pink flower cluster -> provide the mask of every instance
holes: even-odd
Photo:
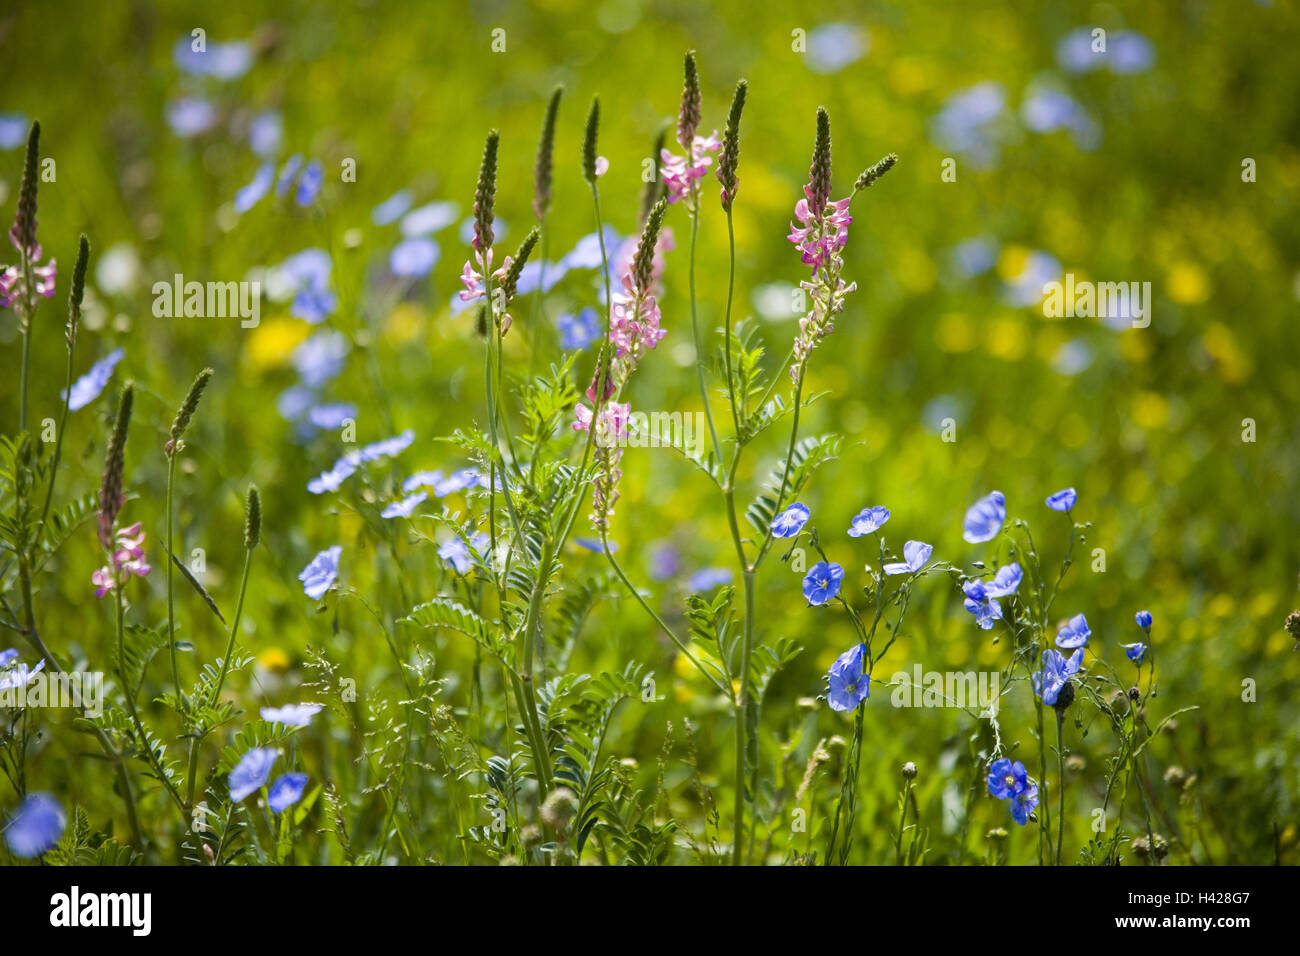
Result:
[[[92,582],[96,587],[95,596],[100,599],[108,592],[125,584],[133,574],[142,578],[151,571],[151,565],[145,560],[143,546],[145,539],[141,523],[138,522],[128,527],[116,531],[116,547],[111,556],[111,563],[93,572]]]
[[[843,266],[841,253],[847,242],[848,227],[852,220],[849,210],[850,198],[826,202],[820,212],[815,212],[810,204],[813,199],[812,186],[805,186],[805,197],[796,204],[795,214],[801,225],[791,224],[791,234],[787,237],[799,249],[802,262],[812,267],[812,278],[801,282],[800,286],[812,297],[812,307],[800,320],[800,330],[794,344],[794,356],[790,370],[791,379],[797,383],[802,375],[807,359],[819,342],[834,330],[833,321],[835,315],[842,311],[847,295],[856,290],[856,283],[845,283],[840,276]]]
[[[475,249],[472,260],[466,260],[460,278],[466,289],[458,293],[460,301],[469,302],[482,297],[487,293],[484,287],[484,273],[491,269],[493,258],[493,251],[490,247],[485,255],[481,250]],[[512,263],[511,257],[507,255],[501,267],[492,272],[492,277],[499,282],[504,279]]]
[[[38,242],[28,249],[28,259],[32,264],[32,272],[36,294],[49,298],[54,295],[57,275],[57,261],[52,258],[47,266],[34,265],[42,258],[43,250]],[[26,291],[21,268],[15,265],[6,267],[0,271],[0,307],[8,307],[16,301],[20,301],[25,297]],[[10,236],[15,248],[21,249],[19,242],[11,228]]]
[[[814,278],[847,243],[848,227],[853,220],[848,211],[850,198],[828,202],[820,216],[810,210],[809,201],[812,197],[811,187],[805,186],[805,199],[800,199],[795,208],[796,217],[802,225],[797,227],[791,222],[791,233],[787,238],[800,250],[802,263],[812,266]]]
[[[678,156],[667,149],[661,150],[661,175],[667,188],[669,204],[674,204],[690,197],[697,182],[705,177],[714,158],[709,153],[717,153],[722,147],[721,141],[715,131],[708,137],[693,136],[690,158]]]

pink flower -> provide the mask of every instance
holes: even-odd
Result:
[[[595,164],[595,175],[599,177],[603,176],[608,170],[610,165],[608,159],[603,156],[597,156]]]
[[[661,150],[661,174],[667,187],[669,204],[673,204],[690,197],[696,182],[704,178],[714,159],[708,153],[717,153],[721,148],[721,142],[715,130],[709,137],[694,136],[690,158],[680,157],[665,149]]]
[[[596,429],[596,438],[611,444],[625,435],[630,411],[630,403],[607,403],[601,414],[601,420]],[[575,421],[571,427],[576,431],[588,431],[594,412],[584,404],[580,402],[575,408]]]
[[[787,238],[800,250],[802,262],[813,267],[813,276],[829,262],[831,256],[843,249],[847,242],[848,225],[853,221],[848,212],[850,198],[826,203],[823,215],[819,217],[812,214],[807,197],[799,200],[795,208],[795,214],[802,226],[791,223],[791,233]]]
[[[36,293],[47,298],[54,297],[57,275],[57,261],[53,258],[46,266],[38,266],[34,264],[39,259],[41,248],[38,243],[31,251],[37,254],[30,259],[33,263],[32,272]],[[0,307],[8,307],[25,296],[25,288],[19,266],[9,266],[0,271]]]
[[[117,530],[115,534],[115,548],[111,556],[111,563],[93,572],[92,581],[96,588],[95,592],[96,598],[101,598],[110,591],[125,584],[132,574],[142,578],[152,570],[151,565],[145,560],[143,546],[145,538],[141,523],[137,522],[129,527]]]
[[[473,259],[465,262],[460,279],[466,288],[457,294],[462,302],[469,302],[484,296],[486,291],[483,286],[483,273],[491,269],[493,257],[492,249],[486,252],[486,263],[484,253],[476,250],[473,255]],[[511,256],[506,256],[502,266],[492,273],[492,277],[499,282],[504,279],[512,263]],[[478,269],[473,268],[476,261]]]

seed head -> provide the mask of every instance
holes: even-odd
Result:
[[[502,281],[501,285],[506,305],[512,300],[516,293],[518,280],[527,261],[535,247],[540,237],[540,231],[538,227],[533,227],[519,246]]]
[[[726,210],[730,210],[737,191],[737,170],[739,154],[739,127],[747,93],[747,80],[741,79],[737,84],[731,105],[718,164],[717,176],[722,186],[721,197],[722,206]]]
[[[584,177],[590,184],[594,185],[597,177],[596,168],[600,114],[599,98],[593,98],[586,123],[582,155],[583,171]]]
[[[89,254],[89,245],[87,237],[83,234],[80,238],[78,253],[73,273],[69,299],[69,317],[65,335],[70,349],[74,344],[81,317],[81,309],[84,296],[85,280]]]
[[[667,199],[660,199],[651,210],[646,220],[632,263],[632,277],[637,292],[644,293],[648,290],[653,277],[654,254],[667,206]]]
[[[107,552],[113,551],[113,530],[117,516],[124,502],[123,485],[125,450],[133,404],[134,384],[128,380],[122,391],[114,424],[109,441],[99,497],[98,528],[100,543]]]
[[[168,457],[174,456],[183,446],[181,440],[189,425],[191,420],[197,409],[202,396],[214,372],[211,368],[205,368],[197,375],[175,417],[170,431],[171,439],[167,446]]]
[[[492,247],[494,239],[493,228],[499,134],[495,129],[488,134],[485,144],[475,193],[474,212],[474,236],[473,245],[476,250],[484,251]]]
[[[35,258],[37,225],[37,201],[40,125],[38,121],[33,121],[29,134],[14,224],[9,234],[14,246],[30,258]]]
[[[250,551],[256,547],[260,541],[261,521],[261,507],[259,490],[255,484],[250,484],[247,491],[246,500],[246,517],[244,537],[246,549]]]
[[[535,193],[533,207],[537,219],[543,219],[551,207],[553,174],[553,155],[556,119],[564,87],[557,85],[552,94],[547,108],[539,142],[535,166]]]
[[[896,153],[890,153],[862,173],[855,182],[855,191],[861,191],[871,186],[898,163],[898,157]]]
[[[829,116],[824,107],[819,107],[817,113],[817,125],[815,145],[810,166],[809,195],[810,212],[815,216],[821,216],[831,191],[831,137]]]
[[[692,154],[692,146],[694,137],[700,123],[702,110],[702,99],[694,50],[685,53],[684,68],[684,84],[677,128],[677,140],[686,152],[688,159]]]
[[[901,773],[905,780],[912,780],[916,778],[918,771],[914,762],[908,761],[901,767]]]

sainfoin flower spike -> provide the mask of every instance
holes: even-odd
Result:
[[[99,496],[98,532],[101,545],[106,552],[113,553],[113,530],[117,515],[125,499],[123,488],[123,477],[125,461],[125,448],[133,404],[134,382],[127,382],[123,389],[113,429],[110,436]]]
[[[21,331],[25,332],[31,320],[30,292],[48,298],[54,295],[58,264],[52,258],[46,267],[37,265],[43,253],[37,238],[37,193],[40,125],[34,121],[29,134],[23,173],[14,223],[9,232],[11,243],[26,260],[33,287],[29,292],[22,264],[0,269],[0,307],[17,306]]]
[[[533,210],[539,220],[544,219],[549,211],[552,202],[553,160],[555,129],[558,110],[564,90],[563,86],[556,86],[549,101],[539,141],[534,171],[534,193]]]
[[[747,93],[747,81],[742,79],[737,82],[723,138],[722,150],[718,162],[717,175],[721,188],[720,198],[723,209],[730,210],[734,201],[738,188],[739,127]]]
[[[146,536],[139,521],[132,525],[115,532],[115,546],[110,553],[110,563],[92,573],[92,582],[95,586],[95,597],[102,598],[110,591],[120,588],[133,576],[145,577],[153,569],[145,558],[144,545]]]

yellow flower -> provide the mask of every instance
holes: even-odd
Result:
[[[1175,264],[1170,270],[1166,278],[1169,297],[1177,303],[1188,305],[1204,303],[1210,297],[1210,285],[1207,275],[1194,263],[1183,261]]]
[[[262,321],[252,332],[246,354],[247,362],[259,371],[285,364],[294,348],[309,336],[311,327],[305,322],[287,317],[278,317]]]
[[[284,651],[276,647],[265,649],[258,657],[258,664],[267,670],[281,673],[287,671],[290,665],[290,659]]]

